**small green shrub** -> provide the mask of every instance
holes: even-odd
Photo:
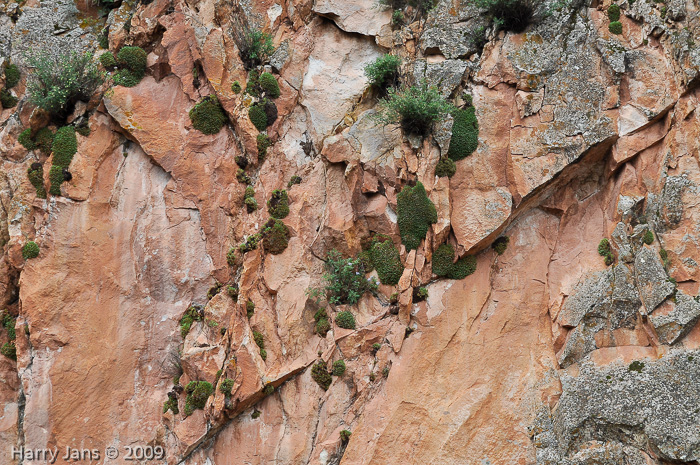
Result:
[[[454,263],[450,271],[447,276],[449,279],[453,279],[457,280],[462,279],[472,274],[476,271],[477,263],[476,257],[472,255],[468,255],[461,258]]]
[[[255,196],[255,191],[253,187],[251,186],[247,186],[244,193],[244,198],[251,198]]]
[[[238,182],[244,184],[250,184],[251,182],[251,178],[247,175],[243,169],[239,168],[237,171],[236,176]]]
[[[314,314],[315,326],[314,331],[322,337],[325,338],[327,334],[331,327],[328,318],[325,308],[321,308]]]
[[[43,177],[44,173],[42,165],[39,163],[33,163],[28,169],[27,174],[29,180],[34,187],[35,188],[37,197],[40,198],[45,199],[47,195],[44,186],[44,182]]]
[[[208,96],[203,99],[192,108],[189,112],[189,116],[194,128],[206,135],[217,134],[222,128],[227,118],[218,100],[215,96]]]
[[[202,409],[205,407],[207,400],[213,393],[213,388],[212,384],[206,381],[191,381],[185,388],[187,395],[185,407],[185,416],[188,416],[192,414],[195,409]]]
[[[251,235],[247,236],[246,240],[238,246],[238,250],[242,253],[246,253],[251,251],[257,249],[259,243],[261,239],[261,233],[256,233]]]
[[[100,55],[100,62],[101,64],[105,69],[109,69],[113,68],[117,66],[117,62],[112,52],[108,51]]]
[[[422,301],[427,299],[429,295],[429,290],[425,287],[419,287],[415,292],[415,301]]]
[[[136,74],[127,69],[123,69],[114,75],[113,79],[115,84],[120,86],[127,87],[133,87],[139,84],[142,78]]]
[[[101,49],[105,49],[105,50],[109,48],[109,28],[105,27],[98,36],[98,44]]]
[[[288,183],[287,188],[289,189],[294,185],[301,184],[302,180],[301,176],[293,175]]]
[[[370,251],[371,261],[376,270],[381,283],[387,285],[397,285],[404,271],[398,250],[391,240],[380,242],[375,242]]]
[[[244,199],[244,203],[246,207],[247,213],[251,213],[255,212],[258,208],[258,204],[255,198],[253,197],[247,197]]]
[[[3,345],[0,349],[0,353],[6,357],[11,359],[12,360],[16,361],[17,360],[16,351],[16,347],[14,343],[10,342],[4,344]]]
[[[502,236],[498,238],[497,238],[492,245],[493,250],[499,255],[502,255],[506,250],[510,240],[508,236]]]
[[[234,81],[231,86],[231,90],[236,94],[238,94],[240,93],[242,89],[240,84],[239,81]]]
[[[338,360],[333,363],[332,368],[332,374],[335,376],[341,376],[345,373],[346,369],[346,366],[344,361],[342,360]]]
[[[179,410],[177,398],[175,397],[169,397],[167,401],[164,403],[163,408],[163,414],[167,413],[168,410],[171,410],[175,415],[179,414]]]
[[[275,255],[281,254],[287,248],[290,234],[286,225],[281,220],[270,219],[265,225],[262,230],[263,244],[265,251]]]
[[[239,287],[236,285],[228,285],[226,289],[227,293],[234,301],[237,300],[239,293]]]
[[[345,443],[349,442],[350,437],[352,433],[348,430],[342,430],[339,434],[342,442]]]
[[[621,11],[619,5],[615,4],[611,4],[608,8],[607,11],[608,17],[611,22],[614,21],[619,21],[621,15]]]
[[[263,334],[257,331],[253,331],[253,337],[256,344],[260,349],[265,349],[264,342]]]
[[[74,128],[71,126],[65,126],[58,129],[53,139],[52,147],[53,157],[53,165],[63,168],[68,168],[74,155],[77,151],[77,140]]]
[[[263,390],[263,393],[267,396],[274,394],[275,388],[272,384],[268,383],[269,384],[266,384]]]
[[[472,0],[474,4],[478,7],[486,10],[487,15],[491,18],[498,29],[520,33],[524,31],[529,25],[539,20],[542,16],[538,14],[538,8],[541,2],[538,0]]]
[[[268,126],[268,122],[267,115],[265,111],[265,106],[260,104],[255,104],[250,107],[248,114],[251,121],[256,128],[260,131],[264,131]]]
[[[6,65],[4,70],[5,82],[5,88],[9,89],[13,88],[19,83],[21,76],[19,68],[13,64]]]
[[[614,21],[609,24],[609,31],[613,34],[618,35],[622,34],[622,26],[621,22],[617,21]]]
[[[28,241],[23,247],[22,251],[22,255],[24,259],[31,259],[36,258],[39,254],[40,250],[38,245],[33,241]]]
[[[248,160],[246,157],[242,156],[239,155],[234,158],[235,162],[238,166],[239,168],[244,169],[246,168],[248,164]]]
[[[240,34],[236,36],[236,42],[238,46],[241,58],[246,69],[250,70],[266,62],[271,54],[275,53],[271,35],[256,29],[250,30],[246,29]]]
[[[628,371],[635,371],[639,373],[641,373],[646,365],[643,362],[639,361],[633,361],[628,367]]]
[[[451,178],[456,172],[456,164],[451,158],[447,157],[442,157],[439,161],[436,166],[435,171],[435,175],[439,177],[446,177]]]
[[[88,101],[98,86],[102,84],[104,77],[94,62],[92,53],[86,52],[80,54],[76,52],[61,54],[48,50],[43,50],[27,58],[27,64],[30,70],[27,88],[30,102],[56,116],[65,116],[72,110],[72,106],[79,100]]]
[[[281,94],[278,82],[272,74],[267,72],[264,72],[259,76],[258,83],[264,92],[266,96],[274,99],[279,97]]]
[[[381,346],[381,344],[379,343],[374,343],[372,346],[372,353],[376,355],[376,353],[380,350]]]
[[[452,134],[448,151],[448,157],[455,161],[461,160],[472,154],[476,149],[478,145],[478,140],[479,128],[474,106],[466,109],[461,109],[454,112],[454,120],[452,130]]]
[[[453,263],[455,255],[453,247],[448,244],[442,244],[437,249],[433,255],[432,262],[432,270],[435,275],[452,279],[462,279],[474,273],[476,269],[476,257],[472,256],[465,256]]]
[[[611,265],[614,261],[614,257],[609,240],[605,238],[599,242],[598,249],[598,253],[604,258],[604,262],[607,266]]]
[[[404,187],[401,192],[397,195],[397,209],[398,223],[401,239],[407,250],[417,249],[426,235],[430,225],[437,222],[437,212],[435,207],[428,197],[422,184],[418,181],[414,187],[408,186]]]
[[[36,147],[43,153],[47,155],[51,153],[54,139],[54,133],[47,127],[38,130],[33,140],[36,142]]]
[[[180,321],[181,337],[184,339],[188,334],[191,328],[192,324],[196,321],[202,321],[203,318],[198,309],[194,306],[190,306],[186,311]]]
[[[18,142],[28,150],[33,150],[37,148],[36,142],[32,138],[31,131],[32,130],[28,128],[21,132],[18,138]]]
[[[288,195],[286,190],[273,190],[270,200],[269,199],[267,203],[268,209],[268,213],[273,217],[278,219],[282,219],[286,217],[289,213],[289,204]]]
[[[421,85],[409,87],[404,87],[400,89],[389,88],[387,98],[381,100],[379,110],[376,117],[379,122],[386,124],[393,124],[398,123],[407,133],[424,136],[431,132],[433,124],[437,122],[453,111],[454,107],[443,98],[435,87],[431,87],[424,81]]]
[[[61,196],[61,185],[65,180],[63,169],[61,166],[52,165],[49,171],[49,181],[50,185],[49,189],[49,193],[54,196]]]
[[[119,51],[117,55],[117,59],[120,65],[124,66],[127,69],[136,77],[140,80],[145,75],[147,64],[147,54],[142,48],[135,46],[124,46]]]
[[[232,267],[236,265],[236,248],[234,247],[230,247],[226,255],[226,258],[228,265]]]
[[[312,378],[323,390],[327,390],[332,382],[332,376],[328,371],[324,362],[321,361],[313,365],[311,373]]]
[[[405,23],[405,17],[402,11],[400,10],[395,10],[392,14],[392,21],[391,23],[393,28],[397,28],[401,26]]]
[[[388,378],[390,372],[390,368],[389,366],[385,366],[382,370],[382,374],[384,378]]]
[[[356,325],[354,316],[351,312],[347,311],[342,311],[337,314],[335,320],[336,324],[341,328],[348,329],[355,329]]]
[[[373,63],[371,63],[365,66],[364,71],[370,85],[374,86],[379,89],[383,90],[389,87],[394,87],[398,84],[399,72],[399,68],[401,64],[401,59],[396,56],[387,54],[377,58]]]
[[[246,310],[247,318],[251,318],[254,314],[255,310],[255,303],[250,300],[249,299],[246,303]]]
[[[328,253],[325,265],[326,272],[323,276],[325,283],[325,294],[329,302],[335,305],[342,304],[348,304],[353,305],[357,303],[365,292],[374,292],[377,288],[377,283],[372,279],[365,278],[365,271],[362,267],[360,260],[350,258],[344,259],[340,253],[334,249]]]
[[[8,89],[0,89],[0,106],[5,109],[9,109],[14,107],[18,104],[18,99],[11,94]]]
[[[654,241],[654,235],[651,230],[646,230],[643,236],[643,242],[648,245],[652,244]]]
[[[255,409],[254,410],[252,414],[251,413],[251,418],[254,419],[256,419],[260,417],[261,413],[259,410]]]
[[[260,160],[264,159],[264,158],[267,153],[267,149],[272,145],[271,140],[267,134],[262,133],[258,134],[256,139],[258,154],[258,159]]]
[[[220,392],[222,392],[226,397],[230,397],[232,393],[232,390],[234,386],[234,380],[229,378],[225,378],[221,383],[219,387]]]

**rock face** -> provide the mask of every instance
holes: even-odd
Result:
[[[97,449],[102,455],[90,463],[126,463],[126,447],[156,447],[164,453],[151,463],[196,465],[281,464],[640,464],[695,463],[700,460],[700,302],[699,105],[700,25],[697,2],[622,2],[622,35],[609,32],[608,2],[559,5],[519,34],[496,30],[470,2],[441,1],[426,14],[408,6],[401,16],[370,1],[222,2],[153,0],[100,11],[92,3],[56,1],[0,5],[0,65],[19,64],[21,80],[9,91],[18,104],[0,111],[0,404],[0,463],[31,463],[11,456],[12,447]],[[146,76],[132,88],[107,83],[65,115],[50,117],[29,100],[26,52],[43,49],[57,55],[70,51],[104,53],[98,42],[116,54],[123,45],[141,46],[147,54]],[[436,164],[448,154],[456,119],[446,114],[425,138],[404,134],[399,125],[379,122],[381,92],[368,87],[365,66],[387,52],[400,56],[402,83],[428,82],[441,96],[465,108],[473,104],[479,128],[475,152],[457,162],[453,177],[436,177]],[[41,164],[45,189],[50,183],[49,167],[59,154],[24,147],[22,131],[61,127],[69,122],[79,129],[76,152],[57,195],[41,198],[41,175],[30,178]],[[241,57],[243,27],[269,32],[277,51],[258,71],[270,71],[281,92],[260,94]],[[409,204],[401,203],[401,190],[420,182],[436,211],[423,240],[409,251],[401,240]],[[343,283],[325,296],[328,253],[334,250],[372,265],[364,277],[352,263]],[[197,103],[219,101],[226,121],[214,135],[199,132],[188,114]],[[264,104],[269,148],[249,117],[252,105]],[[377,280],[376,290],[335,302],[353,283],[374,289]],[[25,259],[22,248],[31,240],[39,246],[38,256]],[[107,446],[119,449],[119,459],[104,458]]]

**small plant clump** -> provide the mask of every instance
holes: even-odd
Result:
[[[145,75],[147,64],[147,54],[142,48],[135,46],[124,46],[119,51],[117,55],[117,62],[120,68],[119,72],[114,77],[115,84],[127,87],[134,87],[140,82]]]
[[[168,400],[164,402],[163,409],[163,414],[167,413],[169,409],[170,410],[175,414],[179,414],[179,410],[177,398],[175,397],[171,397],[169,396]]]
[[[336,324],[341,328],[354,330],[356,326],[354,315],[349,311],[342,311],[337,314],[335,320]]]
[[[389,87],[397,87],[399,76],[399,68],[401,64],[401,59],[396,56],[387,54],[377,58],[374,62],[365,66],[364,71],[370,85],[371,85],[382,91],[386,90]]]
[[[267,396],[274,394],[275,388],[272,384],[268,383],[269,384],[266,384],[263,390],[263,393]]]
[[[419,287],[415,292],[415,301],[423,301],[427,299],[429,295],[429,290],[425,287]]]
[[[232,395],[232,391],[234,384],[234,380],[229,378],[225,378],[221,383],[219,387],[220,392],[222,392],[226,397],[230,397]]]
[[[621,10],[618,4],[612,4],[608,7],[607,11],[608,17],[611,22],[615,21],[619,21],[621,14]]]
[[[646,365],[642,362],[638,361],[633,361],[628,367],[628,371],[635,371],[639,373],[641,373]]]
[[[16,338],[16,334],[15,327],[17,318],[11,314],[6,310],[4,310],[1,315],[2,326],[4,327],[8,335],[9,340],[13,342]]]
[[[207,135],[216,134],[220,131],[227,120],[227,118],[218,100],[215,96],[206,96],[189,111],[189,116],[194,128]]]
[[[623,34],[622,33],[622,23],[618,21],[614,21],[610,23],[608,28],[610,33],[617,35]]]
[[[643,242],[648,245],[652,244],[654,241],[654,235],[651,230],[647,229],[644,234],[643,237]]]
[[[4,69],[5,83],[5,87],[8,89],[14,88],[19,82],[21,77],[20,71],[17,65],[13,64],[7,64]]]
[[[253,413],[251,414],[251,418],[254,419],[256,419],[260,417],[261,413],[261,411],[254,409]]]
[[[297,175],[293,175],[287,185],[287,189],[289,189],[294,185],[301,184],[302,180],[302,178],[301,177]]]
[[[114,69],[117,65],[117,61],[112,52],[107,51],[100,55],[99,59],[102,66],[106,69]]]
[[[77,140],[75,130],[72,126],[65,126],[57,130],[53,138],[53,142],[51,147],[53,154],[52,166],[49,172],[50,186],[49,192],[53,195],[59,196],[61,193],[60,186],[66,179],[66,173],[72,160],[74,155],[77,151]]]
[[[238,182],[242,184],[251,184],[251,178],[247,175],[243,169],[239,168],[237,171],[236,176]]]
[[[236,285],[228,285],[226,289],[227,295],[233,299],[234,301],[237,300],[239,293],[239,287]]]
[[[40,251],[39,247],[36,242],[32,241],[28,241],[22,248],[22,255],[25,260],[35,258],[39,255]]]
[[[238,251],[244,254],[253,250],[257,249],[259,243],[261,239],[261,233],[256,233],[251,235],[247,236],[246,240],[238,246]]]
[[[254,315],[255,309],[255,303],[250,300],[249,299],[246,303],[246,314],[249,319]]]
[[[272,74],[267,72],[263,72],[258,79],[258,83],[265,95],[273,99],[278,98],[281,94],[278,82]]]
[[[456,164],[451,158],[447,157],[442,157],[438,162],[435,169],[435,175],[439,177],[446,177],[451,178],[456,172]]]
[[[47,155],[51,153],[53,141],[54,141],[54,133],[47,126],[37,131],[34,137],[35,146],[43,153]]]
[[[272,144],[271,140],[267,134],[261,133],[257,135],[256,142],[258,153],[258,160],[263,160],[267,153],[267,150]]]
[[[341,359],[334,362],[332,366],[332,374],[335,376],[341,376],[345,373],[346,369],[345,361]]]
[[[248,159],[244,156],[239,155],[234,158],[235,162],[238,166],[239,168],[244,169],[248,166]]]
[[[502,255],[506,250],[509,243],[510,238],[507,236],[502,236],[498,238],[497,238],[492,245],[493,250],[499,255]]]
[[[192,381],[184,388],[187,394],[184,412],[185,416],[189,416],[197,409],[203,409],[206,404],[207,400],[213,392],[213,388],[212,384],[206,381]]]
[[[326,365],[323,361],[319,361],[319,362],[313,365],[311,373],[312,378],[324,391],[327,390],[332,382],[332,378],[331,374],[327,371]]]
[[[263,247],[265,251],[275,255],[281,254],[287,248],[290,234],[288,228],[282,221],[274,219],[270,219],[264,226],[261,232],[263,240]]]
[[[190,306],[186,311],[180,321],[181,337],[184,339],[188,334],[191,328],[192,324],[196,321],[202,321],[203,317],[199,311],[199,309],[194,306]]]
[[[401,261],[399,251],[391,240],[387,240],[374,243],[369,251],[372,265],[376,268],[379,279],[382,284],[389,285],[397,285],[404,271],[404,267]]]
[[[462,279],[472,274],[476,271],[476,257],[467,255],[454,262],[455,252],[453,247],[449,244],[442,244],[437,249],[433,255],[432,262],[432,270],[435,275],[442,277],[446,277],[450,279]]]
[[[16,351],[16,347],[14,343],[15,342],[10,342],[3,344],[3,345],[0,349],[0,353],[6,357],[11,359],[12,360],[16,361],[17,360]]]
[[[246,207],[248,213],[252,213],[257,210],[258,206],[256,199],[254,198],[255,192],[252,186],[248,186],[245,191],[244,198],[244,204]]]
[[[44,199],[48,196],[47,195],[44,185],[43,174],[44,176],[43,166],[39,162],[35,163],[32,163],[28,169],[27,174],[29,180],[35,188],[37,197]]]
[[[0,105],[4,109],[9,109],[15,107],[19,101],[17,97],[13,96],[8,89],[0,89]]]
[[[239,38],[237,42],[241,58],[246,69],[250,70],[266,62],[271,54],[275,53],[271,35],[256,29],[246,29]]]
[[[431,132],[433,125],[455,109],[442,97],[436,88],[430,87],[425,81],[419,85],[399,89],[389,88],[387,97],[380,102],[380,109],[376,117],[379,122],[386,124],[399,124],[405,132],[420,136],[425,136]]]
[[[425,237],[430,226],[437,222],[437,211],[434,205],[428,197],[422,184],[418,181],[414,187],[406,186],[402,190],[397,196],[397,211],[399,231],[403,243],[407,250],[417,249],[421,242]]]
[[[359,259],[347,258],[349,259],[343,259],[341,253],[334,249],[328,253],[325,265],[326,273],[322,276],[326,284],[325,289],[326,298],[333,305],[346,304],[353,305],[357,303],[365,292],[371,292],[376,291],[377,287],[376,280],[365,278],[365,271]]]
[[[497,29],[519,33],[523,32],[530,24],[535,22],[541,18],[537,11],[540,4],[539,0],[472,0],[477,7],[485,9],[487,15],[491,18]]]
[[[273,217],[278,219],[282,219],[286,217],[289,213],[289,204],[288,195],[286,190],[279,190],[275,189],[272,193],[270,200],[269,199],[267,203],[268,209],[268,213]]]
[[[251,121],[258,131],[263,131],[267,128],[268,124],[268,120],[267,115],[265,111],[265,106],[261,104],[253,104],[249,109],[248,115]]]
[[[237,94],[241,93],[242,89],[241,85],[239,81],[234,81],[231,86],[231,90],[236,94]]]
[[[18,137],[18,142],[24,147],[28,150],[33,150],[37,148],[37,144],[33,139],[31,133],[31,129],[28,128],[21,132]]]
[[[343,430],[339,433],[341,441],[344,443],[348,443],[351,435],[352,433],[348,430]]]
[[[452,134],[448,151],[448,157],[455,161],[461,160],[472,154],[476,149],[478,145],[478,140],[479,128],[474,106],[469,108],[456,110],[453,114],[454,118],[452,129]]]
[[[325,308],[321,308],[314,314],[315,326],[314,331],[322,337],[325,338],[328,332],[331,328]]]
[[[614,261],[614,257],[609,240],[605,238],[600,241],[598,248],[598,254],[604,257],[604,261],[607,266],[611,265]]]

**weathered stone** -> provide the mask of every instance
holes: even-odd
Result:
[[[657,252],[644,246],[637,254],[635,260],[635,271],[638,290],[646,312],[648,315],[662,302],[674,292],[676,286],[670,282],[661,262]]]
[[[688,296],[681,291],[677,291],[675,297],[675,304],[672,311],[665,315],[651,316],[651,322],[655,329],[660,341],[665,344],[673,344],[677,342],[687,334],[695,325],[700,317],[700,304],[692,297]]]

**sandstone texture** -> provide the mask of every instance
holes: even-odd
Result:
[[[620,1],[622,35],[609,32],[609,2],[541,2],[548,12],[521,33],[498,31],[472,2],[441,0],[427,13],[406,6],[404,20],[392,19],[392,9],[371,0],[86,2],[86,1],[0,2],[0,65],[18,64],[22,78],[10,91],[18,104],[0,111],[0,274],[1,346],[14,346],[17,359],[0,354],[0,464],[40,463],[11,457],[12,447],[97,449],[102,457],[76,463],[123,464],[127,447],[159,447],[164,456],[140,463],[199,465],[281,464],[656,465],[700,463],[700,91],[700,7],[697,1]],[[401,57],[401,82],[426,82],[445,98],[467,109],[470,95],[479,126],[477,150],[457,162],[453,177],[437,177],[436,165],[448,152],[456,118],[448,114],[423,138],[379,121],[381,93],[369,86],[364,68],[387,52]],[[27,56],[34,50],[103,54],[105,44],[114,55],[124,46],[142,46],[148,58],[145,76],[132,88],[109,80],[59,122],[29,101]],[[385,240],[393,243],[400,262],[395,284],[382,283],[350,303],[320,299],[312,290],[324,287],[328,253],[355,258]],[[270,72],[280,88],[274,121],[267,113],[269,146],[263,154],[249,110],[263,99],[245,91],[251,76],[241,55],[239,31],[244,26],[269,33],[276,51],[258,70]],[[20,144],[23,130],[55,129],[68,122],[91,130],[77,136],[77,150],[59,194],[42,199],[26,173],[39,163],[47,186],[53,155]],[[401,243],[399,193],[420,183],[437,214],[417,248]],[[219,101],[226,121],[214,135],[198,131],[188,113],[205,98]],[[285,189],[290,212],[277,220],[287,229],[285,249],[273,251],[269,237],[272,198]],[[439,246],[449,244],[456,260],[475,260],[476,271],[458,280],[439,273]],[[212,384],[198,408],[192,406],[195,384]],[[23,248],[29,240],[39,245],[38,257],[24,259]],[[342,323],[345,311],[354,314],[354,329]],[[341,359],[346,365],[342,374],[328,375]],[[120,450],[119,458],[105,458],[107,446]],[[326,389],[317,381],[320,371],[331,379]],[[505,251],[490,246],[507,235]],[[238,245],[261,241],[245,253]],[[382,269],[364,277],[379,280]],[[483,43],[471,39],[481,30]]]

